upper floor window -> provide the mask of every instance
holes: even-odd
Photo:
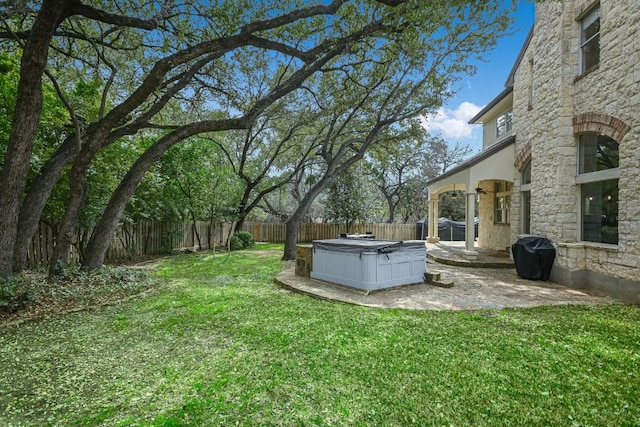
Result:
[[[528,95],[528,107],[529,109],[533,108],[533,100],[535,95],[534,78],[534,68],[533,59],[530,59],[528,65],[528,78],[529,82]]]
[[[498,117],[496,121],[496,137],[498,138],[502,136],[507,134],[512,131],[512,124],[513,114],[512,110],[508,110],[508,111]]]
[[[585,73],[599,64],[600,56],[600,6],[596,5],[580,20],[580,74]]]

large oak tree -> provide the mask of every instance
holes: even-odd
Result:
[[[435,110],[451,92],[451,85],[459,76],[474,71],[468,62],[491,46],[508,24],[508,12],[500,1],[335,0],[327,3],[311,4],[294,0],[266,1],[177,2],[95,1],[89,6],[78,0],[43,0],[30,11],[31,2],[0,2],[2,45],[21,53],[20,76],[12,126],[0,177],[0,277],[21,269],[28,243],[54,186],[69,165],[69,192],[50,270],[64,266],[75,237],[87,191],[87,178],[98,153],[116,142],[135,143],[137,133],[155,141],[140,154],[113,193],[93,231],[85,251],[84,266],[99,268],[124,209],[147,170],[172,146],[192,137],[229,131],[259,129],[262,116],[276,103],[307,95],[315,121],[307,126],[315,133],[304,146],[305,153],[316,153],[324,171],[289,220],[285,258],[290,258],[298,224],[314,199],[337,175],[361,159],[372,145],[383,142],[379,135],[417,115]],[[27,187],[29,167],[42,106],[42,76],[47,75],[68,110],[73,130],[58,146]],[[103,82],[100,109],[95,118],[80,117],[65,82],[86,73]],[[283,144],[280,154],[289,151]]]
[[[335,58],[346,53],[361,40],[397,27],[399,19],[388,12],[391,8],[381,3],[356,5],[349,1],[337,0],[327,4],[299,5],[297,1],[259,2],[193,2],[179,3],[96,2],[90,7],[78,0],[45,0],[36,11],[29,11],[26,5],[2,4],[5,30],[0,35],[22,49],[21,76],[11,135],[0,178],[0,200],[4,208],[0,217],[0,227],[3,231],[0,243],[0,275],[9,275],[25,256],[22,250],[16,251],[17,230],[33,230],[43,206],[64,167],[71,163],[69,196],[52,264],[65,263],[87,191],[86,179],[91,163],[100,149],[120,139],[147,129],[168,130],[135,166],[109,209],[111,214],[126,200],[139,175],[172,145],[196,134],[234,129],[245,129],[269,105],[301,85],[304,80]],[[98,120],[84,124],[75,114],[74,105],[67,105],[77,131],[62,144],[31,185],[29,195],[24,195],[30,158],[40,113],[42,77],[45,73],[55,81],[55,72],[47,69],[51,51],[59,58],[55,65],[73,67],[80,64],[105,79],[103,111]],[[185,100],[195,95],[203,97],[200,103],[215,115],[190,123],[166,123],[161,116],[164,107],[177,99]],[[255,75],[270,74],[274,84],[256,95],[245,93],[247,83],[234,77],[235,71],[244,69]],[[97,239],[109,239],[110,220],[103,219],[89,245],[91,251],[99,253]],[[243,62],[253,51],[271,51],[271,57],[259,63]],[[88,263],[93,266],[100,263],[98,254]],[[25,12],[33,12],[34,20],[24,19]],[[121,69],[127,59],[134,62]],[[30,212],[22,216],[20,207]],[[62,74],[68,71],[60,67],[57,71]]]

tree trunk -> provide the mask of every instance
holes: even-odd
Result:
[[[203,249],[197,225],[197,220],[193,210],[190,210],[190,214],[192,222],[192,228],[195,239],[197,242],[199,252]]]
[[[258,182],[251,182],[245,179],[247,186],[246,186],[242,197],[239,204],[238,210],[238,214],[236,224],[236,230],[241,230],[243,226],[250,208],[254,205],[249,203],[249,199],[253,190],[256,186]]]
[[[86,173],[88,165],[74,164],[70,176],[70,180],[69,199],[65,208],[65,212],[61,226],[56,238],[54,249],[49,264],[49,272],[50,276],[55,275],[60,268],[64,268],[68,263],[69,256],[72,245],[77,236],[79,222],[87,192]]]
[[[393,201],[393,196],[385,196],[388,206],[389,212],[388,223],[393,223],[395,219],[395,205]]]
[[[44,208],[50,196],[52,190],[58,181],[65,166],[70,163],[75,154],[75,137],[72,135],[66,139],[54,155],[43,167],[32,183],[20,210],[15,248],[14,250],[13,273],[19,272],[24,268],[27,256],[28,249],[38,226]]]
[[[244,225],[244,223],[246,220],[246,213],[241,213],[237,221],[236,222],[235,230],[241,231]]]
[[[296,257],[296,247],[299,228],[302,221],[315,199],[333,180],[337,174],[335,171],[326,175],[313,186],[302,199],[295,210],[286,223],[286,228],[285,245],[282,260],[294,260]]]
[[[296,250],[297,238],[302,218],[306,212],[298,214],[296,209],[296,213],[293,214],[285,224],[286,228],[285,245],[282,260],[295,260],[296,256]]]
[[[194,127],[184,127],[165,136],[156,142],[140,156],[124,177],[112,195],[103,213],[95,227],[85,250],[85,257],[83,261],[83,267],[87,269],[99,269],[102,265],[113,234],[116,230],[120,219],[129,200],[132,196],[147,170],[154,162],[160,159],[169,148],[186,138],[195,134]]]
[[[141,181],[146,171],[153,163],[156,159],[155,158],[149,159],[143,155],[125,176],[118,187],[113,194],[107,206],[95,227],[85,250],[85,257],[83,261],[83,267],[89,269],[98,269],[103,265],[105,256],[114,232],[116,231],[118,224],[127,203]]]
[[[42,106],[42,77],[48,58],[49,44],[56,29],[65,17],[66,9],[66,0],[44,0],[33,25],[33,30],[27,40],[22,54],[16,104],[9,141],[0,174],[0,231],[0,278],[12,275],[14,252],[16,242],[19,211],[29,171],[30,161],[38,127]]]

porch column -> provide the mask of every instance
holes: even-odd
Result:
[[[428,211],[429,209],[428,218],[428,235],[427,242],[431,243],[435,243],[439,242],[438,231],[438,225],[439,203],[439,198],[434,200],[428,200]]]
[[[475,231],[475,225],[474,221],[475,211],[475,206],[476,192],[467,192],[466,195],[465,218],[465,250],[462,251],[465,258],[470,259],[478,259],[478,252],[474,249]]]

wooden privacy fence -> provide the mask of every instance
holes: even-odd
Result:
[[[194,226],[192,222],[174,222],[142,221],[134,224],[128,223],[121,224],[114,235],[106,255],[106,261],[112,262],[154,254],[167,253],[177,249],[201,247],[207,249],[225,244],[231,228],[233,224],[212,224],[204,221],[198,222]],[[57,230],[56,225],[40,223],[28,252],[28,265],[32,267],[47,264],[52,253]],[[414,224],[358,224],[349,231],[353,233],[357,232],[361,233],[370,232],[378,239],[399,240],[410,240],[416,238],[416,228]],[[241,230],[250,232],[255,242],[284,243],[286,235],[286,225],[282,223],[245,222]],[[346,233],[346,225],[307,223],[301,225],[297,241],[305,244],[314,240],[336,238],[341,233]],[[80,233],[78,237],[79,243],[71,249],[70,260],[78,263],[81,258],[81,251],[77,248],[85,245],[86,233]]]
[[[176,249],[191,248],[200,248],[207,249],[222,245],[227,238],[231,224],[214,224],[199,220],[195,225],[191,222],[176,222],[144,221],[136,224],[124,224],[120,226],[114,235],[106,256],[106,260],[115,260],[139,257],[138,256],[162,253],[168,253]]]
[[[391,240],[411,240],[416,238],[416,228],[415,224],[387,224],[389,223],[377,224],[370,223],[368,224],[359,224],[351,228],[350,233],[361,233],[372,232],[376,239]],[[346,233],[346,226],[340,224],[307,223],[301,224],[297,240],[298,243],[307,243],[315,240],[335,238],[342,233]],[[246,222],[241,230],[251,233],[254,240],[258,241],[274,243],[281,243],[285,241],[286,233],[286,225],[283,223],[270,223]]]
[[[227,238],[231,224],[220,224],[216,225],[206,222],[197,222],[195,228],[191,222],[176,222],[142,221],[138,223],[124,223],[119,226],[112,239],[106,255],[105,260],[111,262],[139,257],[152,254],[169,253],[175,249],[199,247],[198,238],[199,236],[201,248],[209,248],[223,244]],[[57,224],[46,224],[41,222],[29,248],[27,258],[27,265],[31,267],[47,264],[52,254],[57,232]],[[79,248],[85,244],[86,233],[80,232],[78,236],[78,242],[71,248],[70,261],[79,262],[82,256]]]

